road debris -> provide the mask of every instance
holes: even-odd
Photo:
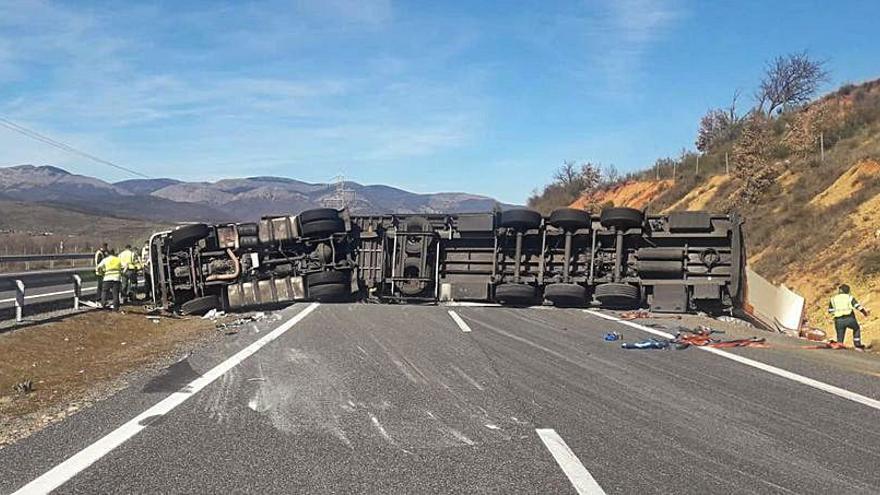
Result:
[[[818,328],[812,327],[803,327],[799,332],[799,337],[804,338],[807,340],[818,342],[821,342],[825,340],[827,336],[826,332]]]
[[[728,315],[722,315],[715,318],[716,320],[741,326],[746,327],[753,328],[752,324],[746,320],[738,318]]]
[[[681,315],[663,314],[656,314],[646,310],[633,310],[625,312],[620,314],[620,319],[624,320],[647,319],[655,319],[659,318],[668,319],[681,319]]]
[[[232,335],[237,334],[242,326],[248,323],[261,321],[266,318],[266,314],[263,312],[258,312],[251,315],[239,318],[230,322],[219,322],[215,324],[215,328],[219,331],[223,331],[225,335]]]
[[[670,339],[658,339],[650,338],[642,341],[631,343],[625,342],[621,344],[621,348],[626,349],[667,349],[670,345]]]
[[[223,311],[215,308],[210,310],[201,317],[202,319],[211,320],[215,320],[226,317],[226,313]]]
[[[822,350],[826,349],[837,350],[844,350],[847,348],[844,344],[833,341],[829,341],[817,345],[807,346],[803,347],[803,349],[816,350]]]
[[[31,393],[34,389],[32,381],[33,380],[27,379],[15,384],[13,388],[14,391],[20,394],[26,394]]]
[[[622,335],[616,332],[609,332],[604,335],[604,340],[609,342],[614,341],[621,339]]]

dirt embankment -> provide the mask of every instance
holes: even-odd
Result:
[[[661,195],[673,184],[672,180],[659,180],[657,181],[629,181],[606,190],[597,191],[583,196],[570,205],[574,208],[595,209],[609,205],[642,209]]]
[[[148,319],[141,309],[126,309],[125,314],[101,311],[92,311],[0,334],[0,425],[0,446],[10,443],[97,401],[123,387],[126,374],[157,365],[166,364],[184,348],[217,335],[213,323],[199,318],[174,319],[170,318]],[[33,391],[15,391],[16,386],[30,380]]]

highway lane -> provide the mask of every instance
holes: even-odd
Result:
[[[640,338],[636,331],[577,310],[454,308],[470,333],[450,317],[448,307],[322,305],[287,331],[163,416],[149,419],[149,426],[63,484],[57,492],[182,493],[227,491],[329,493],[575,493],[572,482],[536,431],[551,429],[569,446],[577,461],[607,493],[727,493],[735,491],[766,493],[876,493],[880,488],[874,460],[880,452],[875,409],[701,351],[626,351],[600,337],[611,328]],[[97,440],[168,395],[195,380],[305,307],[299,304],[280,313],[279,320],[261,323],[216,348],[202,349],[158,377],[148,377],[111,399],[0,452],[0,469],[11,475],[0,481],[0,493],[11,492]]]

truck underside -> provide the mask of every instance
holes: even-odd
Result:
[[[648,215],[630,208],[607,208],[597,216],[578,209],[562,208],[545,217],[532,210],[518,209],[487,213],[351,216],[346,210],[314,209],[295,216],[269,216],[256,223],[207,225],[193,224],[155,235],[150,240],[152,294],[155,304],[193,314],[220,307],[231,310],[309,300],[328,302],[360,300],[432,303],[458,301],[492,302],[508,305],[552,304],[556,306],[581,307],[593,304],[617,308],[648,307],[654,311],[673,312],[703,311],[711,313],[727,312],[741,305],[744,277],[744,255],[741,222],[736,216],[694,212]]]

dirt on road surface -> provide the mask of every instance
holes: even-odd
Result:
[[[180,318],[164,317],[149,319],[142,308],[130,307],[121,312],[91,311],[0,334],[0,448],[32,433],[107,396],[126,385],[126,376],[159,366],[165,366],[182,352],[212,338],[221,338],[222,334],[216,331],[213,322],[199,318]]]

